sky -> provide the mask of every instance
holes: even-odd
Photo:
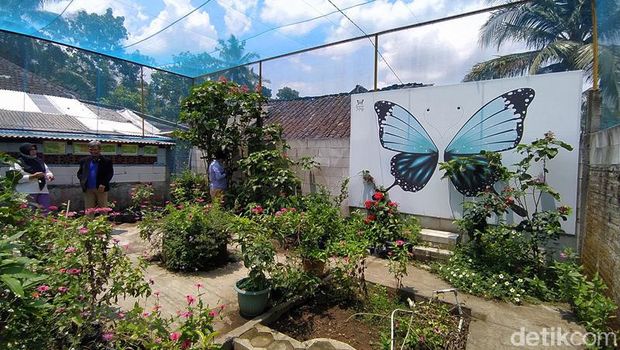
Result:
[[[246,51],[255,52],[262,59],[323,44],[406,25],[413,24],[488,7],[487,0],[274,0],[74,0],[44,1],[45,10],[59,14],[66,8],[63,16],[71,16],[81,10],[102,14],[111,7],[115,16],[124,16],[129,35],[125,43],[128,51],[137,50],[154,58],[157,64],[164,65],[172,61],[172,56],[184,51],[216,53],[217,40],[234,35],[246,41]],[[436,85],[458,83],[472,65],[498,55],[523,49],[516,45],[499,48],[481,48],[478,43],[479,29],[489,15],[485,13],[380,36],[379,46],[378,86],[382,87],[397,83],[417,82]],[[300,91],[301,96],[309,96],[350,91],[358,84],[370,89],[373,85],[374,55],[373,43],[367,39],[263,63],[264,84],[275,92],[285,85]],[[167,26],[171,26],[157,35],[151,36]],[[174,22],[186,15],[184,19]]]

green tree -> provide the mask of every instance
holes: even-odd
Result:
[[[286,86],[278,90],[277,95],[276,93],[276,98],[282,100],[289,100],[297,98],[299,98],[299,93],[298,91]]]
[[[259,58],[258,54],[251,52],[245,52],[245,46],[246,42],[238,40],[234,35],[231,35],[227,41],[219,40],[217,49],[218,53],[218,57],[221,67],[239,66],[251,62],[251,61]],[[247,66],[243,66],[223,71],[221,76],[242,86],[246,86],[249,88],[253,88],[258,84],[259,76],[255,73],[253,68]]]
[[[499,49],[503,45],[516,42],[524,44],[530,50],[502,56],[476,64],[465,77],[463,81],[484,80],[530,74],[537,74],[575,70],[585,70],[591,79],[594,56],[593,47],[591,2],[587,0],[539,0],[516,6],[507,7],[493,12],[480,31],[480,43],[482,47],[495,46]],[[600,45],[600,70],[604,109],[619,111],[620,61],[617,45]],[[603,5],[599,6],[598,16],[602,20],[599,26],[599,33],[602,41],[614,42],[620,35],[620,8],[617,1],[602,1]]]

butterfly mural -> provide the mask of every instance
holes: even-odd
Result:
[[[459,192],[466,196],[474,196],[480,191],[494,184],[498,179],[498,175],[485,166],[486,158],[480,155],[480,151],[499,152],[515,148],[522,138],[524,121],[528,108],[535,96],[535,91],[530,88],[520,88],[505,93],[490,101],[472,115],[456,134],[443,152],[443,160],[447,161],[460,157],[473,157],[478,165],[469,167],[462,173],[450,176],[451,181]],[[379,138],[383,148],[398,152],[391,160],[391,173],[396,180],[388,189],[396,185],[409,192],[416,192],[424,188],[434,173],[439,160],[439,150],[420,122],[406,109],[395,103],[388,101],[379,101],[374,104],[379,124]]]

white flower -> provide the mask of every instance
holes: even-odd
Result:
[[[523,281],[523,279],[519,278],[518,281],[520,283],[524,282]]]
[[[516,298],[514,299],[516,303],[519,303],[520,301],[520,299],[518,298]]]
[[[475,281],[473,284],[472,282],[472,286],[475,286],[476,285]]]
[[[493,283],[492,287],[495,287],[497,284],[498,283]]]
[[[514,293],[515,291],[514,287],[513,289],[512,287],[510,290],[511,293]]]
[[[517,293],[516,296],[519,297],[522,295]]]
[[[504,284],[507,286],[510,284],[507,280]]]
[[[473,261],[471,258],[467,260],[470,262],[471,264]]]
[[[504,277],[503,274],[500,274],[498,277],[501,279],[505,278]]]

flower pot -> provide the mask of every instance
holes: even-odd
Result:
[[[325,262],[323,261],[311,259],[304,259],[302,260],[303,270],[306,272],[318,277],[321,277],[325,275]]]
[[[260,291],[247,291],[239,288],[239,284],[241,284],[247,279],[245,278],[236,282],[233,288],[237,291],[238,299],[239,311],[242,316],[247,317],[254,317],[262,314],[266,307],[268,302],[270,287]]]

